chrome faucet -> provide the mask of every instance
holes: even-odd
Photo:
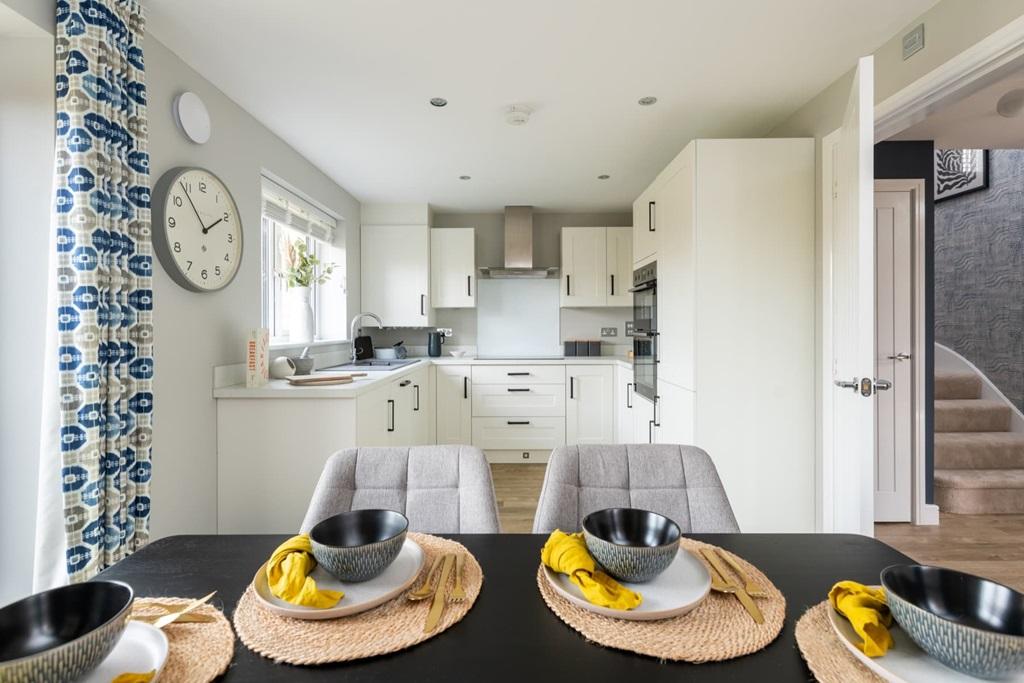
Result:
[[[370,312],[362,312],[355,315],[350,322],[350,333],[349,338],[352,351],[351,359],[353,363],[357,360],[356,356],[355,337],[356,324],[362,317],[368,317],[376,321],[379,327],[383,328],[383,322],[379,316]]]

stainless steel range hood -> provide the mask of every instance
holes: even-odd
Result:
[[[479,272],[481,277],[495,279],[532,278],[544,278],[557,277],[558,267],[535,267],[533,259],[533,206],[505,206],[504,241],[504,267],[480,267]]]

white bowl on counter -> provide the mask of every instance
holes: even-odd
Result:
[[[449,352],[451,356],[457,358],[461,358],[465,356],[467,351],[463,350],[453,350]]]

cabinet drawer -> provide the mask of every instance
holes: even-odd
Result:
[[[473,415],[479,417],[531,416],[541,417],[548,416],[565,416],[565,386],[550,384],[497,385],[487,384],[474,384],[472,402]]]
[[[565,420],[561,417],[473,417],[473,445],[484,450],[518,450],[523,451],[555,448],[565,444]]]
[[[564,365],[477,365],[472,368],[473,384],[565,384]]]

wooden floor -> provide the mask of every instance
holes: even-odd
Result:
[[[909,524],[877,524],[875,528],[877,538],[922,563],[940,565],[983,576],[1024,591],[1024,515],[964,515],[942,514],[938,526],[913,526]],[[495,464],[491,466],[502,528],[504,533],[529,533],[532,529],[532,523],[544,476],[545,464]]]

